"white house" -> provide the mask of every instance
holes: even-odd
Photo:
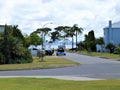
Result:
[[[112,25],[112,21],[109,21],[109,25],[103,29],[104,31],[104,41],[106,46],[109,42],[111,42],[115,45],[118,46],[116,45],[120,44],[120,22],[114,23]]]

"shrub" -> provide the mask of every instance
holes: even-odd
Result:
[[[5,62],[5,57],[1,52],[0,54],[0,64],[4,64]]]
[[[118,46],[117,48],[116,46],[114,53],[116,54],[120,54],[120,46]]]

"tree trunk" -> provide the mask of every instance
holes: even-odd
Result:
[[[72,49],[73,51],[73,46],[74,44],[73,39],[73,35],[72,38]]]
[[[76,32],[76,52],[77,50],[77,30]]]

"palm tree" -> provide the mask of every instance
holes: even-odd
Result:
[[[74,31],[72,27],[68,27],[67,29],[66,27],[65,34],[66,32],[66,37],[71,37],[72,39],[72,50],[73,50],[74,38],[73,38],[75,34],[74,35]]]
[[[80,27],[80,29],[77,24],[74,24],[72,28],[75,33],[76,39],[76,51],[77,49],[77,42],[78,40],[77,39],[79,34],[81,34],[83,30],[84,29]]]

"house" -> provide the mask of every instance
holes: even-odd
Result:
[[[4,25],[0,25],[0,32],[3,32],[5,27]]]
[[[109,42],[111,42],[115,45],[118,46],[116,45],[120,44],[120,22],[114,23],[112,23],[111,19],[109,22],[109,25],[103,29],[104,31],[104,41],[106,46]]]

